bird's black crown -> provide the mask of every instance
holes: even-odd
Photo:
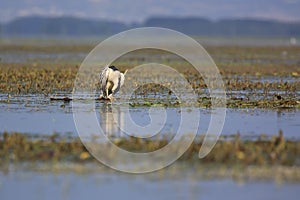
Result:
[[[108,67],[114,71],[118,71],[120,70],[116,67],[114,66],[110,66]]]

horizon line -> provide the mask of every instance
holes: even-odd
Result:
[[[251,20],[264,21],[271,22],[288,23],[295,24],[300,23],[300,19],[298,20],[287,20],[274,18],[262,17],[225,17],[216,19],[208,18],[210,17],[198,16],[185,16],[165,15],[156,15],[150,16],[139,22],[140,21],[135,21],[129,22],[123,21],[116,19],[100,18],[88,17],[72,15],[51,15],[31,14],[33,15],[19,16],[15,17],[5,22],[0,22],[0,24],[8,24],[19,19],[26,18],[34,17],[47,18],[66,18],[81,19],[85,20],[98,21],[115,22],[122,23],[126,25],[138,24],[142,24],[149,20],[150,19],[156,18],[175,19],[181,20],[182,19],[202,19],[207,20],[214,23],[226,20]]]

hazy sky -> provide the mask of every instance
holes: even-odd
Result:
[[[243,18],[247,17],[256,18],[274,19],[284,21],[300,21],[300,0],[213,0],[128,0],[0,0],[0,22],[6,22],[20,16],[38,15],[53,16],[60,16],[64,15],[98,19],[104,19],[117,20],[129,23],[134,22],[140,22],[151,16],[194,16],[205,17],[210,19],[231,18]]]

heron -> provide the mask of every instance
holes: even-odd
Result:
[[[102,94],[101,96],[100,94],[100,99],[107,99],[111,100],[113,99],[113,95],[117,93],[123,85],[125,80],[125,74],[127,73],[127,69],[124,73],[120,72],[118,68],[114,66],[108,66],[104,68],[100,74],[100,83]]]

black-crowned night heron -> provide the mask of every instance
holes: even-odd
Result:
[[[100,75],[100,83],[101,87],[102,95],[100,95],[100,99],[108,99],[112,100],[113,99],[113,95],[118,92],[120,88],[124,83],[125,79],[125,75],[127,71],[127,70],[123,73],[120,72],[119,69],[114,66],[108,66],[110,67],[105,67],[102,71]]]

